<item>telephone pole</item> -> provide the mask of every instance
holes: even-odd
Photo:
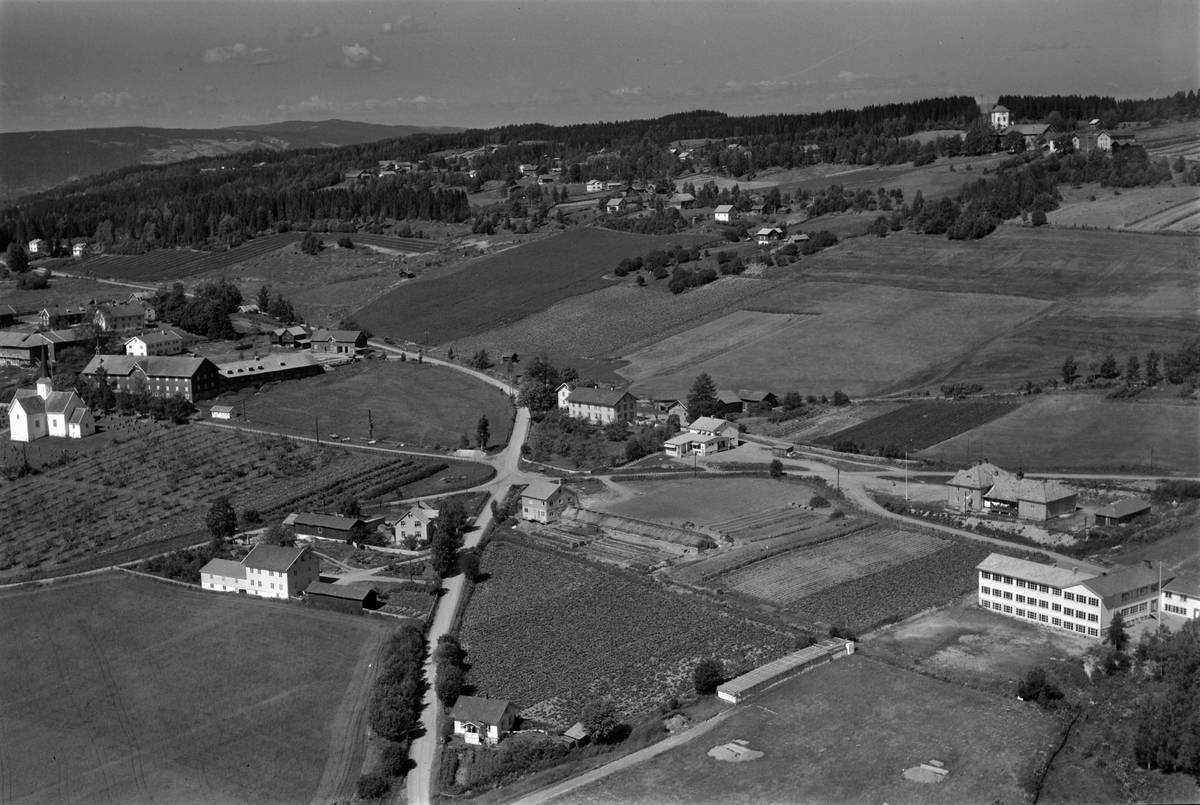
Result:
[[[316,439],[316,444],[318,448],[320,446],[319,425],[319,416],[314,416],[314,428]]]

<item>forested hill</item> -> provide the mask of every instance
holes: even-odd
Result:
[[[287,121],[267,124],[215,129],[165,129],[140,127],[0,133],[0,198],[9,198],[57,186],[65,181],[142,164],[166,164],[204,156],[222,156],[254,149],[281,150],[319,146],[334,147],[406,136],[417,133],[447,133],[461,130],[452,128],[370,124],[341,120],[321,121]]]

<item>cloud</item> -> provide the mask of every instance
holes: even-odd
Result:
[[[1030,53],[1037,52],[1063,50],[1069,48],[1069,42],[1064,39],[1057,43],[1037,43],[1026,41],[1022,41],[1018,48],[1022,52]]]
[[[840,83],[849,83],[873,78],[872,74],[858,73],[846,70],[842,70],[837,73],[833,80]]]
[[[136,98],[131,93],[125,92],[112,93],[108,92],[98,92],[87,98],[48,94],[42,95],[39,100],[45,106],[52,108],[60,108],[67,107],[79,109],[112,109],[129,107],[136,105]]]
[[[286,37],[288,41],[310,40],[324,37],[328,35],[328,30],[323,27],[318,25],[305,28],[293,28],[289,30]]]
[[[638,96],[642,94],[642,89],[639,85],[638,87],[622,87],[611,90],[611,94],[619,97],[624,96]]]
[[[355,45],[342,47],[343,60],[341,65],[347,69],[378,69],[383,66],[383,59],[370,53],[369,49],[356,43]]]
[[[300,101],[294,104],[282,104],[277,107],[278,111],[289,112],[305,113],[330,111],[333,107],[334,103],[321,99],[318,95],[313,95],[308,98]]]
[[[445,105],[447,100],[440,98],[436,98],[425,95],[419,95],[409,98],[398,97],[393,100],[398,104],[430,104]]]
[[[414,20],[408,15],[402,15],[397,21],[384,23],[380,29],[380,33],[384,35],[395,35],[417,33],[427,33],[439,30],[429,22]]]
[[[768,90],[785,89],[793,85],[792,83],[784,79],[770,79],[752,82],[732,80],[727,82],[726,87],[727,91],[738,92],[749,90]]]
[[[203,52],[202,59],[205,64],[245,64],[257,66],[278,63],[284,61],[285,57],[276,54],[265,48],[251,48],[241,43],[237,43],[231,46],[207,49]]]

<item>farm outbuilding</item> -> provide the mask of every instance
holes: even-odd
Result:
[[[1106,505],[1095,512],[1096,525],[1120,525],[1147,513],[1151,510],[1151,504],[1138,498],[1128,498]]]
[[[846,639],[830,639],[790,654],[742,675],[719,686],[718,697],[724,701],[736,704],[766,689],[828,662],[854,653],[854,642]]]
[[[355,526],[366,527],[362,519],[341,516],[311,513],[304,513],[295,516],[290,523],[285,523],[293,526],[297,535],[344,541],[348,539],[351,529]]]
[[[318,582],[314,582],[309,585],[305,592],[308,603],[314,607],[360,615],[364,609],[371,609],[377,607],[377,591],[369,586],[356,584],[340,585]]]

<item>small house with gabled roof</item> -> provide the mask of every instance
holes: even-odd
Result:
[[[523,491],[521,498],[521,510],[523,519],[546,524],[555,522],[568,507],[579,507],[578,494],[573,490],[564,486],[561,481],[554,483],[547,481],[539,481],[531,484]]]
[[[462,737],[466,743],[473,745],[493,746],[497,744],[512,730],[519,711],[510,701],[471,696],[459,695],[449,715],[454,725],[454,734]]]
[[[1074,513],[1078,497],[1076,492],[1055,480],[1026,478],[1019,472],[1017,475],[1006,475],[997,479],[995,484],[984,495],[984,506],[994,511],[1015,513],[1018,517],[1038,521],[1044,521],[1053,517]]]
[[[227,559],[213,558],[201,570],[201,589],[223,592],[234,592],[242,594],[246,594],[248,590],[246,572],[246,568],[241,562]]]
[[[319,580],[319,561],[307,548],[278,546],[258,543],[242,561],[246,571],[247,593],[262,597],[286,599],[300,594],[312,583]]]
[[[714,211],[714,220],[721,222],[729,222],[738,218],[738,210],[732,205],[718,205]]]
[[[1095,511],[1095,519],[1096,525],[1107,526],[1123,524],[1150,511],[1152,507],[1150,503],[1139,498],[1129,498],[1111,503]]]
[[[418,501],[415,505],[409,508],[400,519],[396,521],[394,528],[394,543],[398,545],[413,544],[414,539],[417,545],[427,543],[431,540],[433,529],[433,524],[439,515],[439,509],[423,501]]]
[[[312,351],[317,352],[348,354],[359,354],[367,347],[367,338],[361,331],[317,329],[311,334],[310,341]]]
[[[342,541],[347,541],[351,530],[356,526],[365,527],[363,519],[342,516],[314,513],[303,513],[295,516],[291,523],[297,536],[305,536]]]

